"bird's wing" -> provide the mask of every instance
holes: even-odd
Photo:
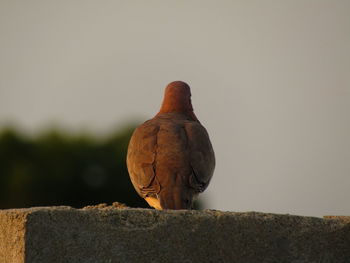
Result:
[[[133,134],[129,144],[127,158],[127,165],[131,180],[136,190],[142,198],[147,196],[158,193],[160,190],[160,186],[155,176],[154,168],[154,164],[156,156],[157,144],[157,135],[159,130],[159,126],[155,123],[148,121],[143,124],[136,129]]]
[[[185,124],[185,127],[188,139],[188,145],[190,152],[190,162],[193,172],[189,179],[190,186],[200,192],[204,191],[208,185],[212,177],[214,171],[215,165],[215,157],[211,142],[210,141],[209,136],[205,128],[198,122],[190,122]]]

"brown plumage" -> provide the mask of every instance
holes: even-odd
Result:
[[[210,182],[215,166],[215,159],[214,152],[207,131],[200,123],[194,113],[192,108],[190,87],[185,83],[180,81],[176,81],[171,83],[166,87],[164,99],[160,111],[156,116],[137,127],[132,136],[129,145],[127,157],[127,164],[130,177],[133,184],[139,195],[147,201],[149,205],[157,209],[191,209],[193,198],[199,193],[204,191]]]

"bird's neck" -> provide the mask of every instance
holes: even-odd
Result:
[[[165,96],[165,97],[161,106],[160,110],[157,115],[165,113],[178,113],[186,115],[189,119],[196,121],[198,121],[198,120],[193,111],[191,100],[180,96],[179,97],[171,96]]]
[[[162,114],[171,113],[176,113],[184,115],[190,120],[195,121],[199,121],[196,116],[193,110],[185,110],[187,111],[181,110],[177,110],[171,109],[173,110],[169,110],[162,108],[161,108],[159,112],[158,112],[156,116],[158,116]]]

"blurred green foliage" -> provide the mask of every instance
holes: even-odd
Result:
[[[115,201],[121,202],[133,207],[148,207],[147,203],[137,195],[130,181],[125,162],[128,143],[134,127],[129,127],[118,131],[102,139],[89,135],[74,135],[54,129],[37,136],[24,136],[12,128],[3,129],[0,133],[0,208],[9,208],[58,205],[67,205],[75,207],[101,203],[111,203]]]

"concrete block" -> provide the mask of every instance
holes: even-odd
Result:
[[[42,207],[23,209],[0,210],[0,263],[82,262],[86,263],[149,262],[246,262],[250,263],[259,262],[290,262],[297,263],[350,262],[350,217],[336,217],[320,218],[250,212],[244,213],[226,212],[210,210],[196,211],[160,211],[149,209],[118,208],[109,206],[94,206],[83,209],[74,209],[70,207]]]

